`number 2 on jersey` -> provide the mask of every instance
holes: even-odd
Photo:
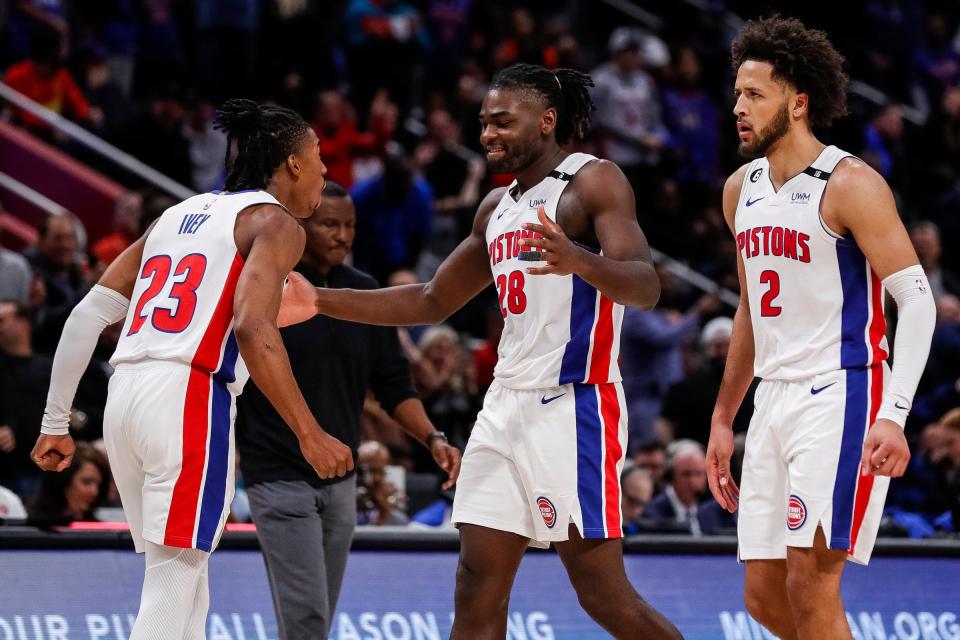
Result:
[[[516,315],[521,314],[525,311],[527,304],[526,296],[524,291],[525,279],[522,271],[516,270],[508,274],[499,274],[496,280],[496,284],[498,291],[498,299],[501,312],[503,317],[506,318],[508,313]]]
[[[764,293],[761,299],[761,317],[775,317],[781,315],[782,307],[772,304],[780,294],[780,283],[779,274],[773,270],[765,270],[760,275],[760,283],[769,285],[768,290]]]
[[[177,301],[176,312],[166,308],[155,307],[150,317],[151,322],[156,329],[169,333],[180,333],[191,323],[197,303],[196,291],[202,280],[206,266],[206,256],[194,252],[182,258],[174,271],[174,277],[185,276],[183,280],[172,285],[169,297]],[[133,335],[140,331],[148,316],[142,312],[146,304],[160,293],[164,287],[170,274],[172,261],[169,255],[158,255],[150,258],[145,262],[140,277],[141,279],[152,278],[150,284],[142,295],[136,306],[133,320],[127,335]]]

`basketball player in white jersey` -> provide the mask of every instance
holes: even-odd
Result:
[[[229,170],[225,191],[197,195],[167,210],[146,233],[117,259],[71,314],[57,349],[42,429],[32,457],[43,469],[61,471],[70,465],[74,447],[67,424],[75,390],[103,328],[124,319],[122,334],[110,364],[114,366],[104,418],[104,436],[114,477],[137,552],[146,552],[146,570],[140,607],[131,640],[204,639],[208,599],[207,563],[224,527],[234,490],[234,402],[250,374],[298,437],[305,457],[321,477],[343,476],[354,464],[348,447],[319,429],[295,382],[276,324],[284,278],[301,257],[306,235],[296,220],[308,217],[320,202],[325,170],[314,131],[293,111],[242,100],[230,100],[217,112],[217,123],[237,146],[237,156]]]
[[[555,545],[586,612],[617,638],[678,638],[677,630],[639,597],[625,576],[622,557],[619,477],[626,448],[626,414],[617,362],[622,304],[652,308],[660,292],[645,238],[637,223],[633,191],[617,166],[585,154],[567,154],[560,146],[587,133],[592,105],[586,86],[593,86],[588,76],[569,70],[550,71],[537,65],[515,65],[497,74],[481,107],[482,140],[491,172],[517,174],[512,186],[492,191],[480,205],[471,234],[450,254],[429,283],[371,291],[317,290],[293,274],[284,298],[284,321],[298,321],[319,312],[338,318],[375,324],[408,325],[440,322],[494,281],[505,323],[494,380],[465,450],[452,517],[460,530],[461,544],[452,639],[504,639],[510,588],[527,545]]]
[[[726,368],[714,413],[708,452],[708,477],[711,491],[721,505],[733,512],[739,506],[739,558],[746,562],[745,601],[749,614],[781,638],[826,639],[851,638],[840,595],[840,577],[847,559],[866,565],[875,542],[889,479],[904,474],[910,454],[902,431],[929,349],[936,314],[928,283],[897,213],[892,195],[883,178],[859,159],[817,140],[810,127],[825,126],[846,112],[843,61],[822,32],[805,29],[799,21],[776,17],[747,23],[732,46],[737,101],[734,109],[742,154],[755,159],[728,178],[723,195],[724,214],[737,242],[741,293]],[[732,420],[754,375],[761,378],[747,439],[740,493],[729,472],[733,443]],[[884,289],[896,300],[899,316],[891,375],[883,309]]]

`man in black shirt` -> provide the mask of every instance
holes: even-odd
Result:
[[[238,400],[237,439],[241,467],[266,564],[278,622],[280,640],[328,637],[356,521],[356,482],[353,474],[322,481],[302,456],[296,438],[251,380]],[[355,462],[359,443],[359,420],[366,391],[370,387],[385,410],[412,436],[430,448],[433,458],[449,476],[444,488],[453,485],[459,471],[460,454],[430,422],[417,396],[394,328],[357,324],[321,316],[280,330],[294,374],[316,419],[329,434],[353,448]],[[372,277],[343,264],[353,244],[356,212],[348,195],[338,184],[327,182],[321,205],[304,224],[308,236],[302,260],[296,269],[317,287],[369,289],[378,286]]]

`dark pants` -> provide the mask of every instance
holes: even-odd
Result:
[[[307,482],[281,481],[255,484],[247,489],[250,506],[267,569],[279,631],[279,640],[326,639],[329,634],[343,578],[356,520],[356,480],[352,478],[320,488],[311,487]]]

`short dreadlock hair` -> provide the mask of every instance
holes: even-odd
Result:
[[[287,157],[295,152],[309,130],[309,126],[299,114],[289,109],[271,105],[261,105],[248,99],[229,99],[217,110],[214,122],[216,128],[225,132],[227,136],[227,148],[225,162],[227,173],[225,187],[227,191],[236,191],[265,188],[276,170],[286,161]],[[237,141],[237,153],[231,166],[230,159],[232,141]]]
[[[747,22],[731,45],[731,62],[735,73],[746,60],[751,60],[769,63],[773,68],[772,76],[793,86],[798,92],[807,93],[810,99],[808,111],[811,124],[815,126],[829,126],[832,121],[847,114],[846,93],[848,78],[843,69],[844,59],[831,44],[823,31],[808,29],[798,20],[776,16]]]
[[[587,88],[595,86],[589,75],[570,69],[559,69],[552,71],[538,65],[524,64],[516,64],[498,72],[492,81],[491,88],[497,88],[527,90],[537,94],[547,107],[557,109],[557,124],[555,130],[555,136],[558,144],[562,146],[573,140],[583,139],[589,130],[591,113],[595,108]]]

